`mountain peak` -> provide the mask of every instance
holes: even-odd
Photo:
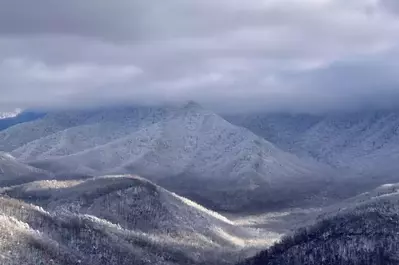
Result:
[[[201,105],[196,102],[192,100],[191,100],[187,102],[183,105],[183,109],[198,109],[196,110],[201,109],[202,111],[203,107]]]

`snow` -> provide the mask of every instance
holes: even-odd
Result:
[[[9,151],[20,160],[35,165],[51,164],[51,170],[61,173],[69,173],[95,175],[132,173],[142,175],[155,181],[165,180],[169,177],[181,176],[181,182],[191,183],[193,179],[202,182],[213,181],[219,188],[223,187],[233,191],[246,191],[261,190],[267,187],[278,190],[283,189],[290,182],[305,190],[310,182],[322,182],[328,177],[327,168],[313,162],[303,161],[297,157],[282,151],[269,142],[246,129],[233,125],[217,115],[192,102],[183,106],[156,108],[126,108],[49,114],[43,119],[13,127],[0,133],[0,147]],[[243,204],[247,203],[244,198],[237,196],[237,201],[231,201],[232,206],[239,201]],[[202,189],[212,190],[214,188],[203,185]],[[167,187],[173,190],[180,191],[171,186]]]
[[[53,189],[52,195],[49,200],[50,202],[46,207],[55,212],[66,212],[71,211],[76,213],[92,215],[119,225],[125,229],[131,229],[148,233],[156,232],[159,237],[165,232],[174,233],[183,238],[195,238],[197,234],[207,237],[209,241],[216,242],[227,238],[219,238],[218,233],[214,233],[214,227],[219,227],[234,237],[241,237],[242,241],[253,239],[253,233],[236,225],[227,218],[204,207],[188,199],[170,192],[144,179],[135,176],[128,175],[124,176],[112,176],[98,177],[82,182],[76,182],[72,185],[53,185],[61,188]],[[40,194],[40,188],[33,191],[18,187],[19,192],[23,191],[30,195]],[[234,244],[236,243],[224,240],[224,244]],[[14,194],[9,190],[7,194]],[[52,192],[45,188],[46,192]]]
[[[59,232],[33,225],[44,222],[30,219],[36,217],[64,224],[84,225],[91,238],[79,238],[81,244],[88,249],[104,247],[96,244],[111,240],[110,247],[118,246],[111,251],[101,251],[115,256],[120,245],[149,264],[173,264],[164,260],[161,252],[166,248],[181,249],[192,257],[208,257],[203,253],[229,253],[267,246],[294,229],[309,225],[321,219],[354,212],[360,213],[381,207],[385,212],[385,204],[399,205],[399,184],[378,179],[385,184],[323,208],[285,208],[275,212],[264,212],[232,217],[214,211],[218,207],[224,210],[260,210],[269,202],[278,209],[280,201],[303,203],[298,199],[303,193],[310,200],[322,200],[324,193],[316,194],[327,186],[330,193],[365,185],[366,179],[355,176],[346,182],[329,182],[336,172],[319,162],[339,168],[352,168],[360,172],[396,173],[399,156],[399,115],[395,112],[369,112],[352,114],[315,116],[305,115],[279,115],[257,116],[241,119],[236,117],[226,119],[244,127],[234,125],[215,113],[204,109],[193,101],[184,106],[121,108],[50,113],[42,119],[14,126],[0,133],[0,149],[11,153],[0,152],[0,185],[9,187],[0,189],[0,193],[21,200],[28,198],[38,204],[7,209],[0,207],[0,220],[9,225],[10,230],[22,238],[28,236],[58,244],[54,239],[62,238]],[[60,175],[80,174],[97,176],[89,179],[57,180],[48,172],[32,167],[34,165],[49,169]],[[150,245],[155,254],[135,245],[137,241]],[[74,252],[75,242],[60,242]],[[102,231],[101,240],[92,241],[98,231]],[[0,240],[0,247],[12,249],[13,245],[2,246]],[[345,249],[339,246],[338,250],[345,255]],[[372,242],[362,241],[364,248]],[[139,174],[146,178],[136,177],[133,173]],[[4,203],[4,198],[0,196],[0,203]],[[10,244],[19,243],[10,240]],[[358,229],[354,224],[352,230]]]
[[[59,249],[71,253],[82,252],[78,257],[87,259],[91,255],[98,254],[96,250],[92,253],[93,247],[98,248],[101,254],[118,255],[117,249],[122,246],[129,253],[144,261],[147,256],[162,256],[175,255],[178,259],[181,251],[185,255],[195,257],[199,264],[219,264],[224,259],[232,261],[236,255],[268,246],[270,241],[263,239],[256,229],[238,226],[227,218],[185,198],[170,192],[140,177],[128,175],[103,176],[81,181],[61,181],[58,185],[56,181],[38,181],[33,185],[29,183],[9,188],[5,193],[10,196],[30,197],[44,208],[26,204],[20,201],[0,197],[0,216],[5,213],[5,218],[10,218],[30,233],[36,233],[37,239],[46,246],[46,242],[50,241],[52,245],[58,245]],[[29,254],[30,248],[22,237],[19,237],[22,249],[15,249],[15,255]],[[84,227],[84,233],[74,233],[76,226]],[[9,229],[15,233],[20,228],[9,225]],[[106,252],[101,242],[105,242],[110,247]],[[54,222],[62,228],[53,229]],[[47,192],[45,199],[39,195]],[[9,220],[4,220],[4,224],[9,224]],[[42,251],[52,251],[46,247]],[[151,259],[147,264],[154,264]],[[215,263],[209,262],[213,259]],[[101,264],[93,262],[90,264]],[[41,253],[39,257],[45,255]]]
[[[15,109],[14,111],[2,112],[0,112],[0,119],[3,119],[15,117],[21,113],[22,111],[22,109]]]
[[[19,182],[24,182],[33,181],[39,179],[47,179],[53,176],[48,172],[29,166],[18,161],[11,155],[7,153],[0,152],[0,187],[2,187],[14,184],[19,184]]]
[[[234,116],[227,119],[235,124],[244,126],[286,151],[294,153],[303,158],[310,157],[338,168],[344,168],[367,174],[377,174],[382,175],[393,174],[398,168],[396,161],[399,157],[399,112],[395,110],[374,111],[370,110],[350,113],[342,113],[328,114],[316,116],[308,115],[268,114]]]

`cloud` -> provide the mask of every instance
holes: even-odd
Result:
[[[218,111],[258,110],[318,111],[378,105],[389,101],[395,106],[398,87],[396,62],[399,40],[399,20],[396,2],[389,0],[234,0],[178,0],[160,1],[122,0],[118,1],[96,0],[55,2],[50,0],[37,0],[34,5],[29,0],[0,1],[0,109],[8,109],[33,107],[82,106],[87,105],[195,100]]]
[[[395,14],[399,13],[399,3],[397,1],[393,0],[381,0],[380,5],[387,10],[387,11],[392,13]]]

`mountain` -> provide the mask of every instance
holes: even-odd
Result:
[[[282,151],[269,142],[246,129],[233,125],[214,113],[204,109],[194,102],[182,106],[157,108],[123,108],[92,111],[79,111],[52,113],[39,120],[14,126],[0,133],[0,148],[10,152],[21,161],[52,171],[59,175],[78,174],[95,176],[107,174],[120,174],[133,173],[152,180],[171,190],[216,209],[229,210],[252,207],[274,207],[307,198],[310,193],[318,192],[330,182],[331,172],[328,168],[311,161],[304,161],[293,155]]]
[[[11,151],[28,143],[51,135],[56,133],[60,133],[64,131],[68,132],[75,129],[82,134],[82,137],[90,138],[90,143],[96,145],[95,139],[102,139],[103,135],[107,136],[111,139],[120,137],[138,129],[141,126],[145,126],[146,122],[155,123],[169,113],[168,108],[114,108],[112,109],[72,111],[63,111],[48,113],[40,119],[25,123],[13,126],[4,131],[0,132],[0,150],[7,151]],[[73,148],[78,148],[81,143],[83,149],[88,146],[84,144],[86,139],[80,140],[76,134],[76,139],[71,139],[71,144]],[[104,141],[109,140],[105,137]],[[91,138],[89,134],[93,134]]]
[[[22,111],[21,109],[15,109],[14,111],[4,112],[0,112],[0,120],[2,119],[15,117],[15,116],[19,115]]]
[[[16,113],[12,115],[8,114],[7,115],[3,113],[2,115],[0,112],[0,131],[8,128],[17,124],[18,124],[35,120],[40,118],[44,116],[44,114],[43,113],[27,111],[24,111],[20,113]]]
[[[1,240],[0,247],[0,264],[93,264],[119,264],[157,264],[161,265],[186,264],[231,264],[253,247],[257,235],[255,231],[237,226],[230,220],[191,201],[168,191],[144,179],[134,176],[106,176],[85,180],[63,181],[41,181],[8,188],[0,197]],[[23,201],[34,202],[41,207]]]
[[[217,227],[229,231],[237,230],[233,223],[226,218],[199,205],[185,198],[170,192],[140,177],[127,175],[119,176],[104,176],[86,180],[58,181],[54,180],[44,181],[39,181],[9,188],[4,192],[7,196],[33,202],[53,212],[72,212],[78,214],[87,214],[99,217],[113,223],[121,225],[123,228],[139,230],[143,232],[149,232],[157,230],[162,230],[176,234],[180,233],[184,234],[193,233],[193,226],[202,233],[216,238]]]
[[[11,185],[15,185],[36,180],[49,179],[53,178],[52,174],[43,170],[35,168],[17,161],[14,157],[7,153],[0,152],[0,187],[10,186]]]
[[[386,185],[370,192],[358,196],[330,208],[330,212],[322,215],[320,221],[311,227],[300,229],[293,235],[287,236],[270,248],[247,260],[240,263],[240,265],[263,265],[306,264],[310,265],[323,264],[382,265],[393,265],[399,263],[399,199],[398,184],[393,185]]]
[[[399,157],[399,111],[389,110],[371,111],[346,112],[316,116],[308,115],[268,114],[250,114],[226,117],[232,123],[246,128],[270,141],[283,150],[294,153],[301,157],[311,157],[338,168],[347,168],[358,172],[380,176],[391,175],[398,169],[396,161]]]

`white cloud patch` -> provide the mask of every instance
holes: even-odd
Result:
[[[35,107],[80,106],[98,104],[195,100],[218,110],[232,111],[253,109],[313,111],[368,105],[396,104],[398,78],[396,65],[399,40],[399,25],[398,6],[395,1],[387,0],[202,0],[154,0],[150,1],[134,0],[110,1],[106,0],[64,1],[37,0],[34,5],[29,0],[0,1],[0,109]]]

